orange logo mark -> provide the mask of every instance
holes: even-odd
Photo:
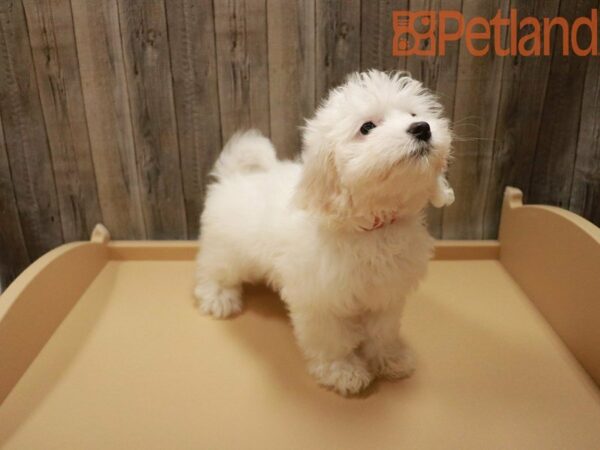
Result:
[[[539,19],[534,17],[526,17],[518,21],[517,9],[511,8],[509,17],[502,17],[500,9],[493,18],[475,17],[466,22],[461,12],[448,10],[434,11],[394,11],[392,15],[394,32],[392,51],[393,56],[424,56],[445,55],[447,43],[463,39],[468,52],[475,56],[484,56],[491,51],[500,56],[514,55],[528,56],[551,55],[551,33],[556,29],[556,38],[562,37],[562,55],[569,55],[571,51],[578,56],[598,55],[598,9],[592,9],[589,17],[578,17],[570,26],[567,20],[561,17]],[[589,29],[589,34],[584,32]]]

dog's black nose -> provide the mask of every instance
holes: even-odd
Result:
[[[423,121],[421,122],[417,122],[413,123],[408,127],[407,132],[411,134],[420,140],[427,141],[431,138],[431,132],[430,127],[428,123]]]

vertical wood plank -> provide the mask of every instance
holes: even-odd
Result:
[[[553,53],[541,124],[529,189],[528,202],[551,204],[568,208],[570,199],[578,136],[582,97],[584,93],[585,78],[587,63],[592,57],[580,57],[572,54],[568,56],[562,56],[562,33],[554,34],[555,48]],[[576,1],[561,1],[559,15],[566,18],[571,25],[577,17],[589,15],[590,9],[598,6],[597,0],[580,0]],[[578,35],[581,47],[588,47],[591,38],[589,29],[582,27]]]
[[[173,90],[181,160],[183,187],[187,221],[188,237],[192,238],[198,236],[199,216],[203,208],[209,173],[220,151],[222,144],[219,106],[213,10],[212,0],[203,0],[199,2],[192,0],[171,0],[166,2],[167,19],[173,78]]]
[[[146,237],[141,205],[127,89],[116,0],[102,0],[94,2],[71,0],[80,68],[80,72],[93,161],[95,169],[99,197],[104,222],[114,238],[141,239]]]
[[[406,70],[410,72],[412,77],[422,81],[424,85],[433,91],[438,97],[448,117],[452,118],[454,111],[454,104],[460,45],[459,41],[452,41],[446,44],[445,56],[407,56],[406,61]],[[445,10],[461,11],[462,0],[412,0],[410,4],[410,10],[414,12],[419,11],[436,11]],[[447,31],[451,33],[456,31],[457,25],[454,20],[447,23]]]
[[[148,237],[152,239],[187,238],[185,207],[183,197],[182,177],[172,87],[170,58],[164,2],[160,1],[147,2],[143,0],[119,0],[119,10],[123,48],[136,154],[142,206]]]
[[[316,0],[316,69],[317,73],[316,84],[316,97],[318,101],[324,97],[331,88],[341,84],[349,73],[359,70],[361,66],[360,59],[361,48],[360,39],[360,17],[361,9],[360,0]]]
[[[571,192],[569,209],[583,216],[600,226],[600,57],[592,57],[588,62],[582,105],[581,110],[575,167]]]
[[[430,58],[432,59],[436,57],[430,57],[415,55],[410,55],[405,57],[405,69],[409,72],[412,77],[421,81],[430,88],[432,87],[430,77],[431,73],[427,66]],[[428,0],[410,0],[408,9],[413,13],[421,11],[431,11],[436,9],[435,7],[437,2]],[[424,29],[419,31],[425,32],[428,28],[424,27]],[[457,52],[456,57],[459,56]]]
[[[54,177],[35,76],[23,7],[20,1],[7,0],[0,3],[0,113],[18,210],[29,255],[33,259],[62,243],[63,239]]]
[[[501,89],[503,58],[490,51],[487,55],[479,57],[471,55],[462,44],[460,48],[454,107],[454,127],[457,135],[471,139],[455,141],[455,159],[449,171],[449,180],[455,191],[456,197],[455,203],[443,211],[443,219],[442,234],[444,238],[481,239],[483,235],[483,224],[485,205],[485,194],[491,169],[493,148],[493,141]],[[463,14],[466,20],[476,16],[492,18],[500,8],[504,17],[508,14],[508,2],[500,0],[485,2],[474,0],[463,0]],[[469,131],[470,135],[465,136],[466,121],[473,125]]]
[[[62,229],[65,241],[88,239],[94,225],[102,220],[96,186],[95,176],[89,143],[89,139],[82,94],[71,11],[69,0],[24,0],[24,5],[37,80],[51,153],[60,209]]]
[[[260,129],[265,135],[270,135],[269,110],[269,90],[267,36],[266,0],[221,0],[214,2],[219,93],[222,136],[225,141],[237,130],[251,127]]]
[[[550,56],[523,57],[518,55],[508,56],[502,70],[503,88],[501,94],[497,124],[495,132],[492,165],[487,191],[485,195],[484,238],[496,238],[504,189],[508,185],[520,188],[527,197],[535,150],[538,139],[551,60]],[[517,10],[519,21],[524,17],[536,17],[541,20],[545,17],[556,17],[558,13],[559,0],[543,1],[513,0],[511,6]],[[517,34],[518,38],[529,33],[529,29],[520,29]]]
[[[360,64],[361,70],[367,70],[371,68],[375,68],[381,70],[406,70],[406,57],[392,56],[392,47],[394,36],[392,16],[393,11],[398,10],[409,11],[409,0],[391,0],[373,1],[363,0],[361,4],[360,27]]]
[[[267,6],[268,28],[270,119],[271,137],[280,157],[291,158],[299,154],[301,145],[299,126],[303,124],[303,119],[312,114],[315,107],[315,0],[296,0],[287,2],[280,0],[268,0]]]
[[[25,243],[17,207],[13,185],[14,182],[11,175],[6,149],[3,131],[1,121],[0,124],[0,292],[5,289],[8,285],[30,262]]]

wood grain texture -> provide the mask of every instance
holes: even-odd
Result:
[[[448,117],[452,119],[454,111],[454,105],[460,45],[458,41],[447,42],[444,56],[410,56],[406,58],[406,70],[415,78],[421,81],[437,95]],[[414,12],[423,10],[439,12],[441,10],[461,11],[462,0],[446,0],[442,2],[438,0],[411,0],[409,9]],[[449,21],[447,27],[448,33],[456,32],[457,26],[455,21]]]
[[[115,239],[196,238],[210,171],[226,139],[237,129],[255,127],[273,139],[280,158],[294,158],[300,150],[301,134],[297,128],[333,86],[339,85],[349,73],[361,69],[408,70],[439,96],[457,136],[449,177],[456,191],[457,202],[449,208],[427,211],[431,234],[444,238],[496,238],[503,187],[512,184],[522,189],[528,202],[558,204],[600,224],[600,57],[562,56],[561,33],[552,32],[553,56],[471,56],[463,42],[449,42],[445,55],[394,57],[392,11],[462,10],[466,20],[476,16],[493,17],[499,8],[506,18],[509,7],[516,8],[520,18],[565,16],[570,23],[600,6],[597,0],[281,0],[7,0],[0,3],[0,120],[3,126],[0,169],[0,278],[6,282],[28,261],[65,241],[86,238],[95,221],[103,221]],[[584,47],[587,39],[583,28],[579,40]]]
[[[568,208],[570,199],[578,136],[582,97],[584,93],[585,77],[587,64],[590,59],[574,55],[562,56],[562,39],[556,36],[555,28],[555,48],[553,53],[548,84],[544,102],[544,108],[530,181],[528,203],[544,203]],[[562,1],[560,5],[559,15],[566,18],[570,24],[578,17],[589,14],[590,9],[598,6],[598,0],[588,0]],[[587,47],[591,37],[589,29],[581,28],[579,35],[580,47]]]
[[[21,1],[9,1],[0,2],[0,113],[18,210],[29,255],[33,260],[63,242],[60,214],[52,165],[35,76],[25,17]]]
[[[199,230],[199,217],[203,207],[209,173],[222,147],[221,136],[213,13],[212,0],[204,0],[200,2],[192,0],[171,0],[166,2],[166,7],[173,80],[173,89],[180,153],[188,238],[196,238]]]
[[[316,97],[318,101],[324,97],[331,88],[341,84],[349,73],[359,70],[361,65],[360,60],[360,15],[361,9],[359,0],[336,1],[332,0],[316,0],[316,69],[318,76],[316,80]]]
[[[182,176],[172,87],[170,57],[164,3],[160,1],[149,2],[142,0],[119,0],[119,14],[133,132],[137,161],[137,167],[140,184],[140,194],[147,235],[152,239],[164,239],[171,237],[182,239],[187,238],[186,214],[183,195]]]
[[[463,138],[455,141],[454,161],[450,168],[448,177],[456,195],[456,202],[443,212],[442,237],[451,239],[456,238],[479,239],[483,238],[483,222],[485,206],[485,195],[492,165],[493,142],[502,82],[501,76],[504,59],[490,51],[486,56],[473,56],[462,44],[460,50],[453,117],[455,124],[455,132]],[[483,2],[472,0],[463,0],[463,14],[466,21],[475,16],[492,17],[500,8],[505,18],[508,12],[508,3],[503,1]]]
[[[66,0],[24,0],[24,5],[41,103],[49,141],[60,209],[62,230],[65,241],[88,239],[93,227],[102,220],[91,153],[80,78],[70,1]]]
[[[588,61],[581,111],[576,156],[570,200],[569,209],[589,219],[596,224],[600,224],[600,81],[600,57],[595,57]]]
[[[376,68],[382,70],[406,70],[406,57],[392,56],[392,48],[394,33],[392,18],[392,12],[395,10],[401,10],[405,11],[409,10],[409,0],[390,0],[374,1],[362,0],[361,5],[360,28],[361,28],[360,45],[360,64],[361,70],[366,70],[372,68]]]
[[[238,129],[256,128],[270,136],[269,93],[266,4],[266,0],[223,0],[214,2],[215,25],[221,124],[223,141],[227,140]]]
[[[297,0],[291,1],[267,0],[268,34],[270,122],[271,136],[279,157],[292,158],[300,153],[301,142],[299,126],[303,125],[304,119],[312,114],[315,108],[315,0]]]
[[[95,2],[72,1],[72,8],[82,84],[91,148],[104,224],[109,228],[114,238],[144,239],[146,235],[140,199],[140,186],[138,177],[129,103],[120,34],[119,18],[116,0],[102,0]]]
[[[25,239],[22,231],[14,190],[14,182],[10,170],[2,127],[2,123],[0,121],[0,293],[30,262],[30,260],[25,243]]]
[[[527,198],[533,163],[541,125],[546,91],[552,58],[548,56],[524,57],[518,55],[506,57],[502,75],[503,81],[498,116],[493,145],[493,159],[485,196],[484,227],[483,236],[496,237],[500,218],[500,207],[505,187],[510,186],[519,187]],[[519,21],[525,17],[536,17],[541,20],[545,17],[554,17],[558,14],[559,0],[541,0],[533,2],[526,0],[512,0],[511,7],[517,9]],[[529,33],[530,29],[522,29],[517,33],[518,38]]]

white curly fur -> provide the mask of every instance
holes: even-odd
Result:
[[[236,134],[226,146],[213,171],[216,182],[210,186],[201,222],[201,233],[195,294],[202,312],[218,317],[225,317],[242,310],[241,287],[242,282],[266,281],[279,292],[288,308],[297,340],[307,360],[310,373],[322,384],[344,394],[356,393],[368,385],[376,375],[397,379],[411,374],[414,360],[399,338],[399,321],[405,298],[424,275],[434,246],[423,222],[423,210],[429,201],[441,206],[451,202],[453,194],[444,177],[450,150],[451,134],[438,102],[420,83],[401,73],[389,74],[375,71],[350,75],[344,85],[332,91],[303,130],[304,147],[301,162],[277,161],[272,143],[256,131]],[[414,121],[425,121],[430,125],[432,137],[427,146],[406,131]],[[361,125],[371,120],[376,126],[367,136],[359,132]],[[373,229],[374,218],[378,218],[384,226]]]

